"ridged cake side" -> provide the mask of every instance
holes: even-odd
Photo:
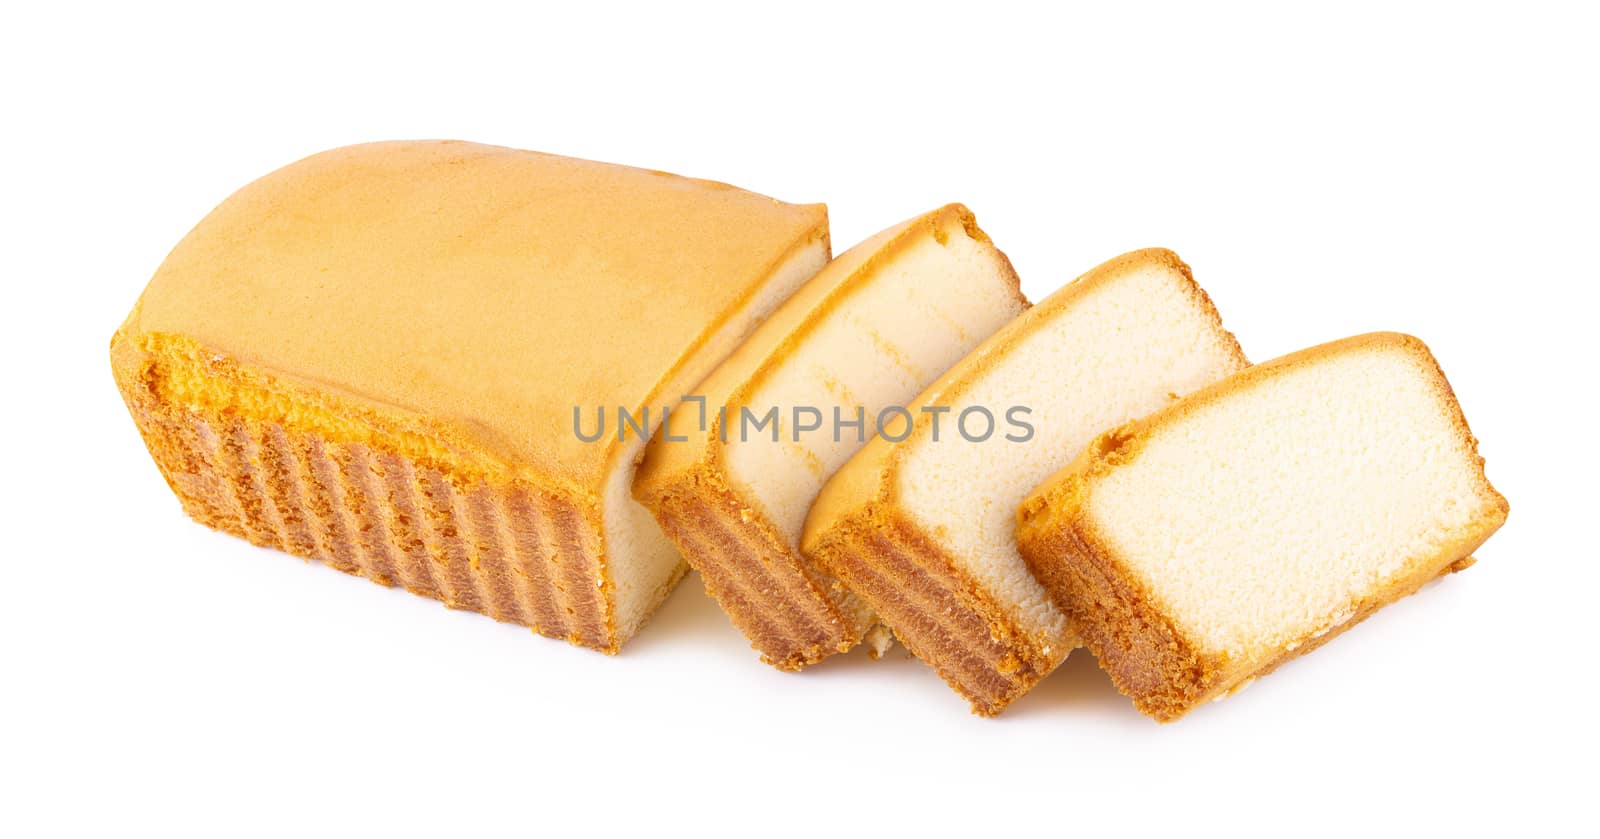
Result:
[[[928,664],[984,717],[996,715],[1055,668],[1061,657],[1049,655],[990,595],[912,522],[890,510],[875,513],[868,509],[836,525],[829,537],[810,552],[813,559],[866,599],[912,653]]]
[[[354,421],[363,434],[340,435],[337,421],[306,419],[326,410],[309,396],[170,338],[154,349],[120,333],[112,343],[113,366],[120,391],[151,454],[187,514],[204,525],[389,586],[398,585],[447,605],[533,628],[538,634],[613,653],[624,640],[615,632],[598,515],[572,499],[522,480],[497,479],[492,469],[407,429],[388,428],[366,416]]]
[[[865,605],[834,581],[815,574],[793,558],[793,552],[767,522],[726,487],[718,486],[702,469],[666,488],[657,498],[656,517],[666,533],[686,556],[716,559],[696,563],[707,589],[767,663],[785,670],[798,670],[834,652],[846,652],[861,641],[874,622]]]

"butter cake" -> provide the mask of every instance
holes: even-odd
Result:
[[[685,571],[681,558],[629,491],[637,462],[662,410],[685,395],[830,257],[825,206],[788,204],[726,185],[640,169],[459,141],[369,143],[319,154],[266,176],[225,200],[170,253],[111,342],[114,377],[154,459],[187,513],[203,524],[352,573],[610,653],[627,640]]]
[[[931,666],[983,716],[997,713],[1055,668],[1077,643],[1066,619],[1020,557],[1014,539],[1015,507],[1033,487],[1068,462],[1099,432],[1155,410],[1175,398],[1235,373],[1247,364],[1238,345],[1184,263],[1169,251],[1154,249],[1124,254],[1070,283],[985,341],[917,397],[913,428],[899,441],[881,435],[864,446],[825,486],[805,523],[803,549],[807,556],[862,597],[911,651]]]
[[[858,644],[875,622],[867,606],[801,555],[799,545],[806,514],[825,481],[874,433],[882,412],[903,406],[974,346],[1027,308],[1014,270],[964,206],[950,205],[887,229],[842,254],[800,289],[703,383],[692,402],[681,403],[650,444],[633,490],[705,580],[706,588],[770,665],[795,670]]]
[[[1018,539],[1023,555],[1121,690],[1145,713],[1161,721],[1174,720],[1208,699],[1224,697],[1297,655],[1302,655],[1437,576],[1470,565],[1470,554],[1506,520],[1508,503],[1487,481],[1475,441],[1443,372],[1424,343],[1411,336],[1380,332],[1315,347],[1249,369],[1148,417],[1106,433],[1029,496],[1018,510]]]

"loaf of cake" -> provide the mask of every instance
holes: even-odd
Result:
[[[208,526],[352,573],[610,653],[631,636],[686,569],[676,551],[630,492],[635,466],[663,411],[686,394],[830,257],[826,211],[822,205],[792,205],[722,184],[665,173],[462,142],[387,142],[338,149],[300,161],[248,185],[213,211],[173,250],[111,342],[115,381],[158,467],[190,516]]]
[[[679,406],[651,441],[633,490],[704,579],[706,588],[769,664],[792,671],[855,646],[874,625],[863,602],[801,556],[798,546],[806,514],[822,485],[874,431],[881,412],[904,405],[974,346],[1028,307],[1009,261],[989,240],[966,207],[951,205],[887,229],[845,252],[809,281],[708,377],[692,398]]]
[[[1168,250],[1142,250],[1114,259],[1072,282],[987,339],[915,399],[909,429],[891,426],[861,449],[826,485],[808,516],[801,546],[808,557],[863,598],[911,651],[932,667],[981,714],[995,715],[1057,666],[1077,643],[1064,615],[1024,564],[1014,541],[1015,508],[1030,489],[1072,459],[1095,435],[1238,371],[1247,364],[1240,349],[1184,263]]]
[[[1075,461],[1031,493],[1018,510],[1018,542],[1024,557],[1121,690],[1147,715],[1169,722],[1209,699],[1224,697],[1286,661],[1317,647],[1378,609],[1440,575],[1471,563],[1470,554],[1506,520],[1508,504],[1486,479],[1477,446],[1445,377],[1424,343],[1410,336],[1383,332],[1337,341],[1259,365],[1096,439]]]

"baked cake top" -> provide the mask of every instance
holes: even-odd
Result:
[[[457,141],[397,141],[347,147],[312,156],[259,179],[228,198],[185,237],[162,264],[122,329],[125,336],[178,335],[246,366],[362,404],[435,418],[447,433],[517,470],[592,491],[621,449],[612,426],[598,443],[583,443],[574,432],[573,408],[583,408],[591,431],[596,408],[637,410],[674,401],[718,360],[697,358],[708,344],[726,344],[718,332],[762,294],[786,295],[804,276],[773,292],[767,281],[802,251],[828,239],[824,205],[793,205],[723,184],[635,168]]]

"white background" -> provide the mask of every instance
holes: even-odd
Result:
[[[1595,748],[1595,309],[1600,272],[1596,25],[1590,6],[1330,4],[1318,14],[1281,7],[1030,9],[919,4],[881,12],[817,3],[750,3],[705,13],[672,5],[587,12],[445,3],[348,11],[273,2],[250,11],[44,4],[4,12],[0,41],[5,307],[5,600],[0,625],[0,835],[476,834],[599,834],[948,832],[1365,834],[1397,827],[1594,831]],[[213,205],[250,179],[315,151],[360,140],[453,137],[622,162],[723,180],[793,201],[827,201],[838,250],[890,223],[955,199],[970,205],[1038,298],[1102,260],[1139,246],[1170,246],[1187,259],[1254,360],[1355,333],[1390,328],[1423,336],[1446,368],[1512,514],[1471,571],[1434,585],[1232,699],[1165,727],[1138,716],[1082,652],[1000,719],[980,720],[924,666],[899,654],[875,665],[856,653],[795,676],[765,668],[691,577],[624,653],[611,659],[211,533],[185,519],[143,449],[110,380],[106,342],[168,249]]]

